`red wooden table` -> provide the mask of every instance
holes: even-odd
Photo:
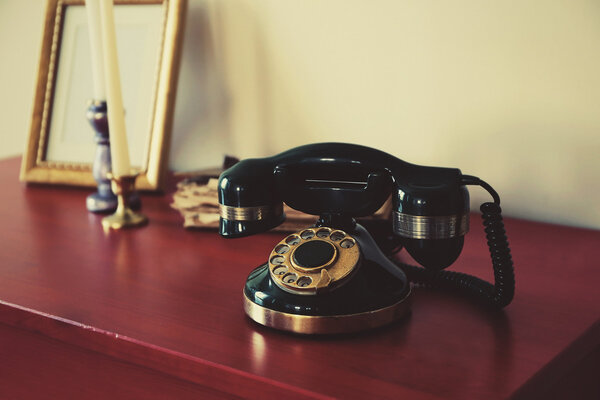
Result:
[[[0,214],[0,398],[236,398],[370,398],[461,399],[600,397],[600,291],[599,232],[506,218],[506,225],[516,267],[517,290],[515,300],[504,312],[491,313],[458,296],[427,289],[415,289],[411,316],[389,327],[361,334],[314,338],[281,333],[257,325],[247,319],[242,310],[242,288],[249,270],[262,262],[280,235],[266,234],[238,240],[223,240],[215,232],[185,231],[178,213],[169,207],[170,196],[143,196],[143,211],[151,219],[147,228],[105,233],[100,224],[101,217],[85,211],[86,190],[52,187],[27,187],[17,181],[19,159],[0,161],[0,185],[3,199]],[[474,214],[463,254],[452,268],[491,279],[491,267],[479,218]]]

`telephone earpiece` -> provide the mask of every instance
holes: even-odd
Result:
[[[393,215],[393,227],[394,233],[402,238],[401,242],[404,247],[415,260],[424,267],[438,270],[446,268],[457,259],[463,247],[464,237],[469,228],[469,192],[459,181],[439,185],[429,184],[425,185],[412,183],[397,189],[397,195]]]
[[[220,211],[220,224],[219,231],[222,236],[232,238],[246,236],[267,231],[281,224],[285,218],[283,211],[283,203],[276,186],[271,166],[263,160],[257,159],[247,159],[239,162],[222,174],[218,184]]]
[[[384,152],[363,146],[339,143],[321,143],[298,147],[271,157],[244,160],[224,172],[219,179],[220,235],[229,238],[242,237],[266,231],[284,222],[283,203],[297,210],[318,216],[315,226],[291,234],[276,245],[266,262],[249,274],[244,293],[245,312],[254,320],[264,325],[300,333],[333,333],[355,331],[383,325],[399,318],[406,313],[410,289],[409,281],[445,288],[457,288],[477,296],[487,304],[503,307],[511,301],[514,291],[514,278],[508,245],[501,220],[498,194],[487,184],[475,177],[464,175],[458,169],[420,166],[407,163]],[[495,286],[464,274],[442,270],[452,264],[460,255],[469,225],[469,195],[466,185],[482,185],[492,196],[495,202],[483,204],[482,209],[496,280]],[[392,195],[392,225],[388,230],[423,268],[398,263],[382,251],[369,232],[353,219],[373,214]]]

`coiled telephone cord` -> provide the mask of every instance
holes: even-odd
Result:
[[[480,208],[494,272],[494,285],[474,276],[460,272],[432,270],[399,262],[398,260],[392,259],[406,274],[411,283],[428,287],[461,291],[478,299],[484,304],[501,309],[511,303],[514,296],[515,283],[513,263],[501,213],[500,200],[498,195],[491,186],[478,178],[465,175],[462,182],[466,185],[480,185],[494,197],[494,202],[483,203]]]

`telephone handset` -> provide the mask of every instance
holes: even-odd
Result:
[[[459,288],[476,296],[489,305],[503,307],[511,302],[514,292],[514,275],[511,257],[502,221],[499,196],[488,184],[475,177],[462,174],[458,169],[420,166],[408,163],[379,150],[357,145],[338,143],[317,143],[298,147],[271,157],[243,160],[221,174],[219,181],[220,235],[229,238],[242,237],[266,231],[284,222],[283,203],[297,210],[319,216],[316,225],[291,234],[276,244],[267,261],[249,274],[244,290],[244,308],[250,318],[263,325],[299,333],[336,333],[357,331],[384,325],[401,317],[409,310],[410,282],[444,288]],[[469,225],[469,195],[466,185],[480,185],[492,195],[494,201],[483,204],[481,208],[495,275],[495,285],[465,274],[441,270],[452,264],[460,254]],[[391,194],[393,215],[388,243],[377,243],[367,229],[356,223],[355,218],[370,215],[380,208]],[[381,248],[404,247],[423,268],[402,264],[382,252]]]

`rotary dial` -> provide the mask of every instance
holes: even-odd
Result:
[[[347,277],[353,272],[358,265],[360,254],[358,243],[351,236],[340,230],[336,230],[326,227],[306,229],[288,236],[276,245],[269,257],[269,269],[272,280],[282,289],[293,294],[311,295],[337,287]]]

